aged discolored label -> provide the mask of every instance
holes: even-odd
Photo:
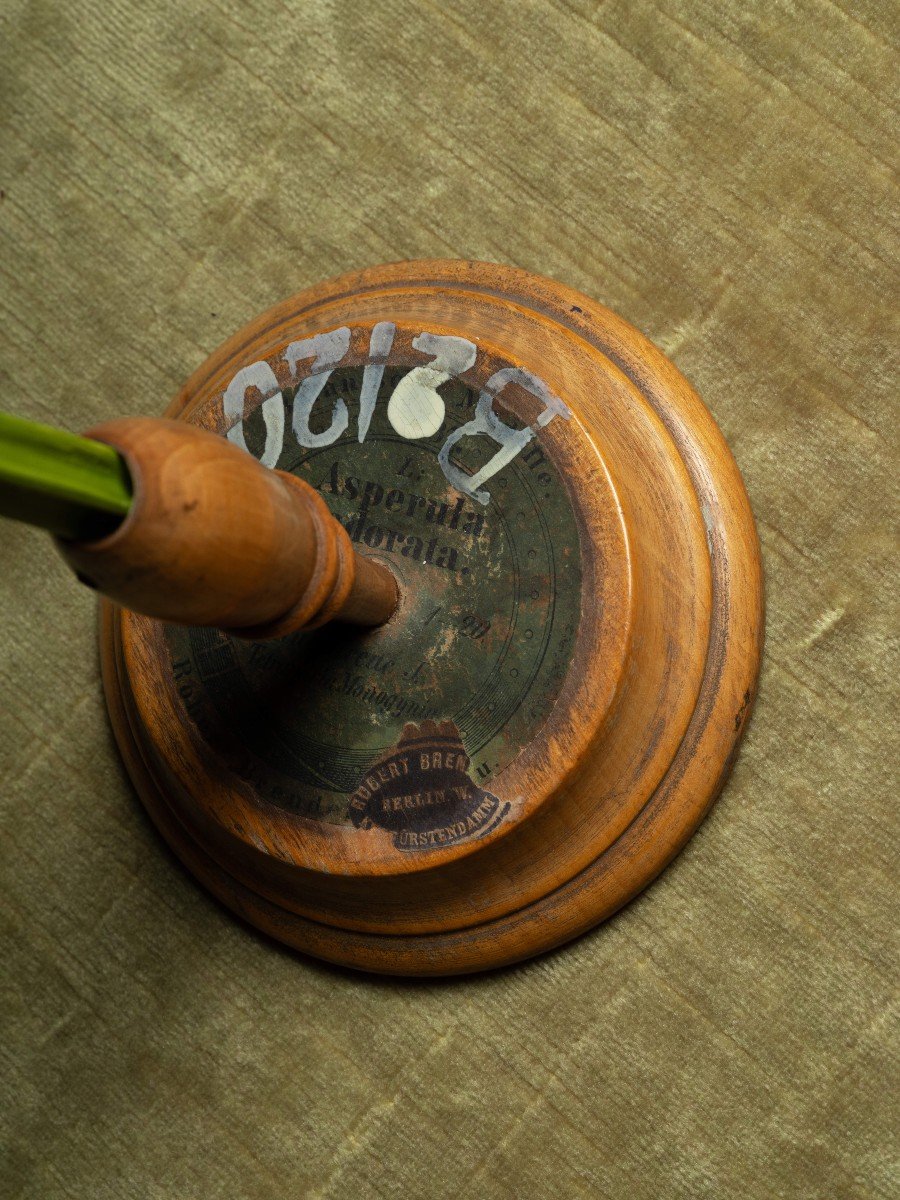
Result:
[[[361,553],[375,555],[394,569],[404,597],[400,614],[380,630],[337,625],[268,642],[249,642],[213,630],[167,627],[175,684],[199,734],[236,775],[250,783],[263,800],[299,815],[360,830],[383,829],[398,849],[415,851],[484,835],[503,821],[509,805],[489,791],[490,782],[537,737],[559,694],[571,661],[581,609],[581,564],[577,523],[568,490],[538,433],[560,402],[525,379],[542,406],[532,428],[496,414],[495,395],[512,377],[508,372],[495,389],[472,387],[455,376],[474,361],[475,346],[447,369],[381,362],[375,380],[370,366],[329,368],[314,389],[269,387],[260,363],[238,385],[259,387],[266,399],[228,435],[265,463],[296,474],[317,489]]]

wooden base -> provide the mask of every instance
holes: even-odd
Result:
[[[607,917],[649,883],[680,849],[707,811],[727,774],[753,700],[762,639],[762,578],[754,524],[737,468],[707,410],[673,366],[631,326],[577,292],[514,269],[466,262],[417,262],[380,267],[313,288],[271,310],[228,342],[194,375],[167,414],[226,435],[264,461],[311,483],[346,528],[358,551],[389,565],[401,584],[401,608],[379,631],[352,633],[339,627],[256,645],[208,632],[178,629],[103,603],[101,642],[104,682],[114,730],[132,779],[160,831],[192,873],[235,912],[287,944],[335,963],[391,974],[457,974],[508,964],[561,944]]]

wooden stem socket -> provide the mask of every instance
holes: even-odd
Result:
[[[356,555],[347,534],[312,487],[290,474],[269,470],[228,440],[177,420],[131,418],[104,423],[87,434],[114,447],[124,456],[132,476],[135,503],[124,521],[110,536],[94,542],[57,541],[62,554],[83,581],[128,609],[169,622],[219,627],[255,639],[278,637],[337,618],[361,625],[380,625],[394,613],[399,595],[390,569]]]

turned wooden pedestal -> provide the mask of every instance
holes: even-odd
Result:
[[[101,643],[104,681],[115,734],[138,792],[164,837],[194,875],[240,916],[291,946],[337,963],[395,974],[450,974],[503,965],[561,944],[610,915],[655,878],[697,827],[727,775],[753,700],[762,637],[762,584],[755,528],[737,467],[707,410],[670,362],[631,326],[576,291],[510,268],[466,262],[415,262],[382,267],[322,284],[278,305],[231,339],[190,380],[166,414],[222,435],[262,462],[309,484],[337,518],[358,554],[388,567],[399,587],[400,605],[387,623],[371,630],[340,623],[260,639],[205,628],[168,625],[103,602]]]

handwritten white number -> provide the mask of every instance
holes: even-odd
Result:
[[[227,438],[243,450],[248,450],[243,431],[244,407],[246,391],[255,386],[263,396],[262,412],[266,433],[265,447],[259,461],[266,467],[274,467],[282,450],[284,435],[284,405],[279,383],[269,364],[263,361],[258,361],[240,370],[231,381],[223,397],[223,407],[225,416],[238,422],[227,432]]]
[[[392,393],[387,410],[388,419],[397,433],[408,439],[417,439],[431,436],[438,431],[445,417],[445,404],[437,389],[444,382],[462,373],[474,364],[477,353],[476,345],[466,339],[447,335],[436,335],[424,332],[413,339],[412,345],[417,350],[434,356],[433,363],[415,368],[401,379]]]
[[[480,391],[474,418],[450,433],[437,456],[447,481],[458,491],[486,505],[491,495],[480,486],[508,464],[542,428],[558,415],[569,418],[569,411],[538,377],[523,368],[509,366],[495,372]],[[447,412],[438,388],[450,379],[461,375],[475,363],[478,348],[466,338],[422,332],[412,341],[413,348],[433,358],[429,364],[413,368],[396,385],[387,406],[388,421],[400,436],[412,440],[433,436],[440,428]],[[310,371],[297,388],[294,399],[293,430],[299,444],[309,448],[329,446],[345,432],[349,423],[348,405],[340,395],[334,398],[331,425],[320,433],[312,433],[309,424],[312,409],[331,374],[350,349],[351,330],[346,326],[289,344],[283,354],[292,378],[297,379],[299,362],[312,358]],[[266,361],[257,361],[238,371],[223,394],[224,415],[236,422],[226,435],[232,442],[247,451],[243,425],[247,390],[255,387],[263,397],[261,409],[267,435],[260,463],[273,468],[281,453],[284,437],[284,399],[275,373]],[[358,439],[361,444],[368,434],[384,372],[393,344],[396,328],[392,322],[378,322],[372,329],[360,394]],[[511,382],[527,390],[544,405],[534,425],[519,430],[504,423],[493,410],[494,398]],[[450,451],[463,437],[485,435],[500,447],[478,471],[469,475],[450,460]]]
[[[299,444],[306,447],[328,446],[337,439],[347,428],[349,416],[345,401],[339,396],[335,398],[331,425],[320,433],[313,433],[309,427],[309,418],[315,402],[335,367],[348,351],[350,343],[350,328],[343,327],[289,344],[283,353],[293,378],[297,377],[297,363],[313,357],[311,372],[300,384],[294,397],[293,430]]]
[[[537,428],[545,426],[556,414],[568,418],[570,414],[561,400],[552,393],[538,377],[520,367],[505,367],[494,373],[484,386],[479,396],[474,418],[451,433],[438,454],[438,459],[447,479],[457,490],[487,505],[491,493],[478,490],[479,486],[508,464],[535,435]],[[529,391],[545,405],[534,426],[516,429],[503,423],[493,410],[493,400],[508,384],[513,382]],[[449,454],[453,446],[465,436],[473,436],[484,433],[501,447],[485,465],[473,475],[468,475],[450,461]]]
[[[364,441],[369,429],[385,367],[393,343],[396,327],[392,322],[380,322],[373,327],[369,348],[369,361],[364,370],[360,396],[360,409],[358,421],[358,439],[360,443]]]

